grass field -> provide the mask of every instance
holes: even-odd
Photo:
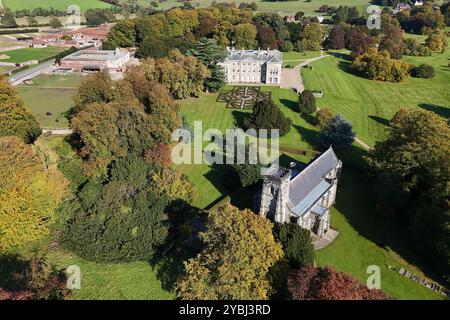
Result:
[[[416,262],[414,257],[408,249],[407,234],[403,224],[376,215],[373,210],[374,205],[369,186],[364,180],[360,172],[344,164],[343,173],[338,190],[337,201],[331,212],[331,226],[340,232],[336,241],[323,250],[317,251],[315,255],[316,261],[319,265],[331,265],[340,271],[351,273],[365,283],[368,277],[367,270],[368,265],[378,265],[381,270],[381,288],[393,298],[402,299],[442,299],[442,296],[398,274],[398,269],[404,267],[413,272],[422,276],[422,272],[414,266]],[[397,271],[388,268],[388,264],[394,267]]]
[[[80,85],[83,78],[82,76],[72,75],[50,75],[42,74],[32,79],[33,83],[29,86],[47,87],[54,88],[72,88],[76,89]]]
[[[26,48],[1,52],[0,55],[4,55],[9,57],[0,60],[0,61],[4,62],[21,63],[32,60],[40,60],[49,57],[58,53],[64,50],[64,48],[52,47],[48,47],[46,48]]]
[[[315,0],[311,2],[306,2],[303,0],[279,2],[272,2],[259,0],[255,0],[258,6],[258,11],[280,12],[284,14],[294,14],[299,11],[304,11],[308,16],[319,15],[316,11],[323,4],[336,6],[341,5],[356,6],[361,12],[365,11],[370,2],[369,0],[333,0],[329,1],[323,0]],[[181,4],[175,0],[168,0],[159,4],[158,9],[168,9],[174,6],[180,6]],[[210,6],[212,0],[193,0],[192,5],[196,7],[201,7]],[[141,5],[148,6],[149,2],[146,0],[137,0]],[[243,2],[250,2],[247,0],[237,0],[232,2],[234,2],[238,5]],[[121,0],[121,2],[125,2],[125,0]]]
[[[27,9],[32,10],[37,7],[48,8],[52,7],[56,9],[62,10],[66,10],[70,5],[78,5],[83,12],[90,8],[108,8],[111,6],[101,1],[95,0],[2,0],[4,8],[5,6],[13,10],[23,9]]]
[[[373,210],[374,206],[369,186],[360,171],[352,167],[352,163],[357,163],[360,155],[365,152],[356,146],[340,156],[344,162],[342,182],[339,188],[336,206],[332,210],[332,226],[341,232],[337,240],[332,245],[316,254],[316,260],[319,265],[332,265],[338,270],[351,273],[365,283],[367,276],[366,270],[369,265],[378,265],[381,270],[381,288],[392,297],[399,299],[443,299],[440,295],[410,280],[399,275],[396,271],[389,269],[388,264],[394,268],[404,267],[418,274],[424,275],[416,265],[420,265],[408,248],[407,231],[402,223],[392,220],[388,220],[376,215]],[[281,146],[303,149],[317,148],[317,137],[315,128],[299,116],[294,107],[297,95],[291,91],[274,87],[263,87],[272,93],[272,98],[284,113],[292,118],[294,122],[290,132],[280,140]],[[181,109],[191,123],[195,120],[203,120],[203,129],[216,127],[222,131],[235,126],[235,122],[243,111],[225,109],[224,104],[216,102],[217,94],[205,94],[199,98],[182,101]],[[199,195],[194,204],[200,207],[207,207],[225,197],[230,191],[225,189],[224,182],[226,175],[218,166],[213,168],[205,164],[200,165],[183,165],[178,167],[196,185]],[[244,204],[242,208],[250,206],[254,192],[246,190],[232,197],[232,203],[236,205]],[[320,61],[331,61],[336,58],[327,57]],[[309,157],[304,157],[299,159],[306,162]],[[295,159],[299,156],[289,155]]]
[[[65,128],[68,126],[68,122],[63,113],[72,107],[72,100],[71,98],[75,91],[76,90],[70,90],[54,88],[49,89],[20,86],[18,89],[20,95],[24,100],[27,107],[36,118],[40,125],[45,128]],[[47,112],[51,112],[53,115],[46,115]]]
[[[447,87],[450,82],[450,70],[448,66],[450,55],[450,49],[442,54],[434,54],[430,57],[405,57],[404,60],[415,65],[425,63],[433,65],[436,71],[436,76],[431,79],[410,78],[403,83],[392,83],[370,80],[351,74],[348,70],[349,61],[336,57],[327,57],[313,63],[313,70],[303,69],[302,73],[306,89],[324,90],[324,98],[317,99],[318,107],[328,107],[337,113],[341,113],[352,122],[358,137],[370,145],[381,139],[385,136],[385,129],[388,122],[399,108],[422,108],[434,111],[445,118],[449,118],[450,98],[450,92]]]
[[[193,122],[198,120],[202,121],[202,127],[204,131],[210,128],[215,128],[224,133],[226,129],[238,127],[237,126],[250,111],[246,110],[235,110],[225,108],[225,104],[217,101],[217,94],[203,94],[201,97],[188,99],[181,102],[181,112],[186,115],[191,127],[193,127]],[[308,140],[315,128],[298,115],[296,109],[297,94],[290,90],[284,89],[277,87],[263,87],[263,91],[271,91],[273,101],[277,104],[284,113],[294,121],[290,131],[284,136],[280,138],[280,148],[311,149]],[[198,196],[194,204],[199,207],[204,208],[222,196],[226,191],[223,185],[223,175],[220,171],[212,173],[210,166],[204,164],[199,165],[184,165],[180,166],[180,170],[184,172],[196,184],[198,191]]]

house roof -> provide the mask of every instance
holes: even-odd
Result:
[[[229,49],[229,56],[225,59],[224,63],[230,62],[245,61],[265,62],[270,63],[280,63],[283,61],[281,52],[277,50],[239,50]]]
[[[291,179],[289,186],[289,205],[296,214],[302,214],[307,210],[329,189],[330,185],[325,178],[328,173],[340,163],[340,162],[331,146],[330,148],[313,161],[297,175]]]

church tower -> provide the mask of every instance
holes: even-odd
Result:
[[[289,183],[291,175],[291,170],[277,166],[272,166],[267,173],[263,175],[263,184],[260,208],[260,214],[276,222],[281,223],[289,222],[289,215],[287,206],[289,193]]]

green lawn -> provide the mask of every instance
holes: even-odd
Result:
[[[78,88],[82,81],[84,77],[75,75],[53,75],[41,74],[41,75],[34,77],[32,80],[33,83],[30,85],[24,85],[24,87],[38,87],[61,88]]]
[[[374,145],[375,141],[382,139],[385,135],[385,126],[399,108],[422,108],[435,111],[444,117],[449,118],[450,92],[447,87],[450,82],[450,70],[448,66],[448,60],[450,56],[449,48],[444,54],[434,54],[430,57],[405,57],[404,60],[415,65],[426,63],[433,65],[436,71],[436,78],[428,79],[411,78],[401,83],[392,83],[370,80],[354,75],[347,71],[349,62],[337,57],[327,57],[313,63],[313,70],[303,69],[302,73],[306,89],[324,90],[324,98],[317,99],[317,103],[320,108],[327,107],[337,113],[341,113],[352,122],[358,137],[370,145]]]
[[[1,52],[1,55],[5,55],[9,57],[0,60],[0,61],[4,62],[21,63],[32,60],[40,60],[54,55],[64,50],[64,48],[54,47],[48,47],[46,48],[27,48],[7,51]]]
[[[397,269],[404,267],[413,272],[423,276],[422,272],[414,266],[415,262],[414,257],[408,249],[407,234],[404,224],[383,218],[373,212],[374,205],[369,187],[362,177],[362,173],[344,164],[343,174],[338,189],[337,201],[331,213],[331,226],[340,232],[334,243],[322,250],[316,251],[315,258],[318,265],[331,265],[340,271],[351,273],[365,283],[368,276],[366,272],[369,265],[378,265],[381,270],[381,288],[392,297],[400,299],[442,299],[442,296],[402,276],[396,271],[388,269],[388,264]]]
[[[323,4],[336,6],[341,5],[356,6],[362,14],[370,4],[370,0],[340,0],[331,2],[324,0],[315,0],[311,2],[306,2],[303,0],[279,2],[271,2],[259,0],[255,0],[258,6],[258,11],[280,12],[284,15],[289,14],[294,14],[299,11],[303,11],[310,16],[314,16],[321,15],[315,11]],[[168,9],[174,6],[180,6],[181,4],[175,0],[168,0],[159,4],[158,9]],[[210,6],[212,0],[193,0],[192,5],[196,7],[203,7]],[[149,2],[146,0],[137,0],[141,5],[148,6]],[[237,0],[233,1],[238,5],[243,2],[253,2],[246,0]],[[121,0],[121,2],[125,2],[127,0]]]
[[[29,109],[36,118],[40,125],[45,128],[65,128],[68,126],[68,122],[63,113],[70,109],[72,106],[72,96],[75,92],[75,90],[71,90],[54,88],[50,89],[37,88],[22,86],[18,88],[20,96],[24,99],[26,107]],[[53,115],[46,115],[47,112],[51,112]]]
[[[288,52],[282,52],[283,60],[284,64],[296,65],[300,63],[300,62],[304,60],[313,58],[321,56],[320,55],[320,51],[309,51],[301,52],[292,51]]]
[[[181,113],[185,114],[192,128],[193,128],[193,122],[198,120],[202,121],[202,127],[204,131],[210,128],[215,128],[224,133],[226,129],[235,128],[237,125],[250,111],[246,110],[237,110],[225,108],[225,104],[220,102],[216,102],[217,94],[203,94],[198,98],[191,98],[180,102],[181,106]],[[311,148],[308,142],[315,128],[298,115],[296,109],[297,94],[290,90],[284,89],[277,87],[263,87],[263,91],[271,91],[273,101],[277,104],[284,113],[294,121],[290,131],[284,136],[280,138],[280,148],[309,149]],[[194,204],[199,207],[204,208],[220,198],[223,194],[227,192],[223,184],[223,172],[212,170],[208,164],[202,164],[200,165],[181,165],[179,168],[196,184],[198,191],[198,196]]]
[[[87,261],[69,252],[62,250],[58,250],[57,252],[50,254],[50,262],[55,263],[57,267],[65,269],[71,265],[76,265],[80,268],[81,276],[81,290],[73,290],[72,299],[81,299],[94,300],[103,299],[136,300],[165,300],[174,299],[175,295],[162,289],[161,282],[157,279],[155,270],[146,262],[116,263],[100,264]]]
[[[97,0],[3,0],[3,6],[9,8],[13,10],[23,9],[27,9],[32,10],[37,7],[48,8],[52,7],[56,9],[62,10],[66,10],[70,5],[78,5],[83,12],[90,8],[108,8],[112,6],[108,4]]]

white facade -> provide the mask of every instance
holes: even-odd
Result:
[[[238,50],[227,48],[229,53],[228,57],[220,64],[224,70],[227,83],[256,83],[281,84],[282,56],[281,51],[275,50]]]

